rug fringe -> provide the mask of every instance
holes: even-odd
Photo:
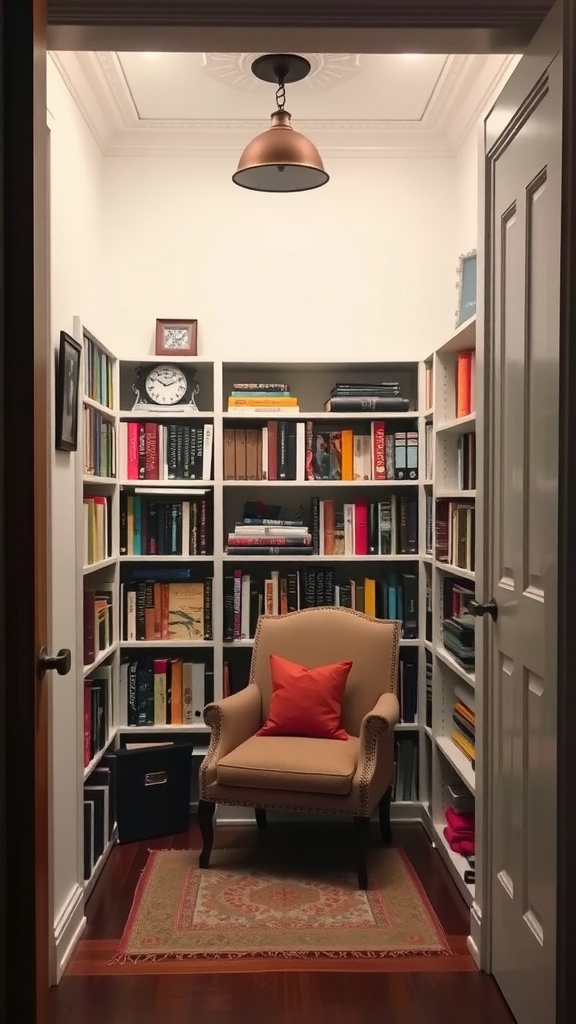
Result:
[[[193,960],[228,961],[270,959],[317,960],[324,959],[358,960],[371,959],[375,960],[412,958],[417,957],[447,957],[457,955],[452,950],[444,949],[427,950],[347,951],[327,951],[286,950],[270,951],[262,950],[234,952],[202,953],[192,952],[162,953],[119,954],[109,961],[108,965],[134,964]]]

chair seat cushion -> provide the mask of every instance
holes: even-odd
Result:
[[[241,787],[340,795],[344,796],[349,794],[359,755],[359,738],[349,736],[346,741],[338,742],[331,740],[302,737],[268,736],[262,738],[256,734],[218,761],[216,772],[218,784]]]

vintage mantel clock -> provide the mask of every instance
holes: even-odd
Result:
[[[154,365],[138,366],[135,371],[135,378],[132,388],[136,396],[132,411],[152,411],[197,412],[196,396],[199,391],[199,384],[196,378],[196,370],[186,366],[159,363]]]

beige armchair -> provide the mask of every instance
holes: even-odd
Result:
[[[200,767],[200,798],[198,816],[203,842],[199,867],[208,868],[213,842],[213,819],[216,803],[255,807],[257,826],[266,827],[266,809],[330,813],[353,816],[356,831],[358,886],[367,889],[366,859],[372,811],[378,804],[382,841],[391,842],[390,801],[394,770],[394,727],[400,715],[396,696],[399,658],[400,622],[374,619],[356,611],[335,607],[305,609],[274,617],[261,617],[257,626],[248,686],[238,693],[205,706],[204,717],[212,732],[208,751]],[[348,734],[348,741],[316,738],[254,735],[267,718],[272,690],[269,662],[272,653],[312,668],[345,660],[353,661],[343,698],[341,723]]]

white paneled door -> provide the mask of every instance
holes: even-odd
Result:
[[[556,919],[556,660],[559,309],[560,301],[561,141],[562,76],[559,33],[548,31],[536,56],[523,58],[486,122],[486,384],[490,400],[488,423],[488,514],[491,537],[486,589],[494,604],[475,608],[486,616],[489,650],[487,678],[489,697],[491,749],[488,811],[491,831],[491,969],[519,1024],[555,1023]]]

